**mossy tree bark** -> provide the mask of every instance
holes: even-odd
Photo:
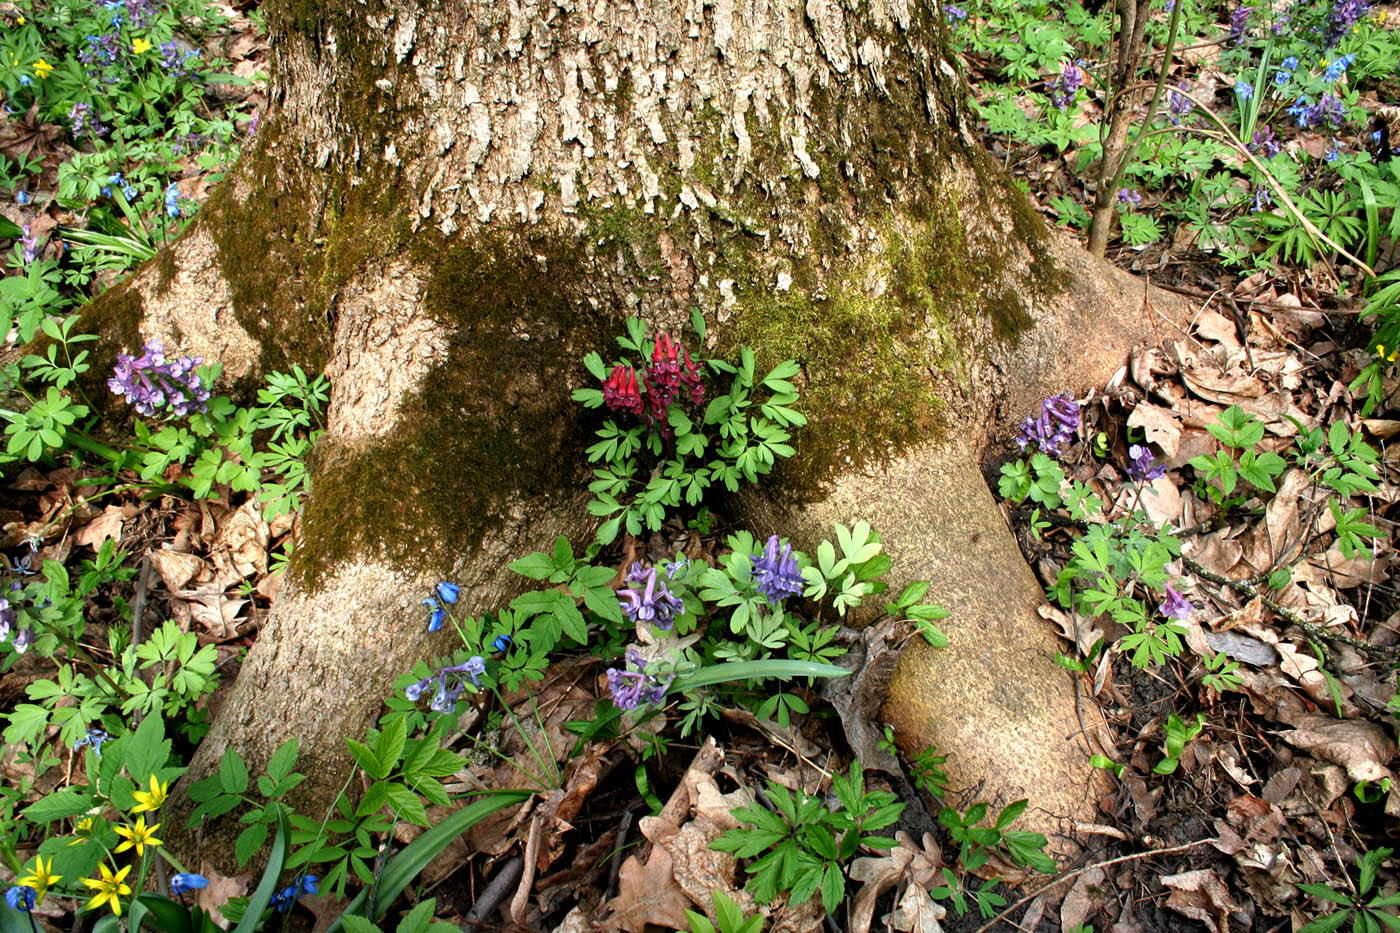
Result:
[[[628,314],[677,331],[698,305],[719,351],[749,341],[767,361],[798,359],[811,418],[792,466],[736,508],[763,533],[784,531],[807,543],[833,520],[875,519],[903,580],[933,576],[935,597],[957,610],[944,656],[913,651],[897,677],[887,714],[913,749],[937,741],[961,786],[986,785],[986,797],[1033,796],[1050,819],[1085,816],[1090,773],[1071,681],[1054,666],[1051,634],[1034,610],[1041,596],[974,468],[980,438],[1043,392],[1101,381],[1146,323],[1141,288],[1056,241],[970,138],[958,72],[942,55],[943,27],[934,5],[903,0],[778,0],[773,3],[539,0],[487,2],[268,0],[274,62],[273,110],[238,169],[173,250],[93,308],[128,344],[152,335],[222,361],[235,380],[294,363],[327,370],[333,384],[328,433],[316,452],[303,536],[280,598],[191,769],[205,774],[231,745],[257,766],[287,735],[299,736],[308,767],[301,804],[324,807],[349,773],[344,741],[369,724],[395,675],[446,644],[426,635],[419,600],[437,578],[463,582],[469,612],[498,606],[517,586],[504,564],[563,533],[582,543],[591,532],[581,478],[587,425],[567,397],[589,378],[578,361],[588,349],[604,351]]]

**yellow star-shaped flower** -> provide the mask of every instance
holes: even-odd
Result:
[[[46,865],[42,856],[37,856],[35,866],[16,881],[18,885],[32,887],[35,891],[37,900],[42,900],[47,889],[61,880],[62,876],[52,873],[53,861],[51,857]]]
[[[132,49],[133,53],[139,55],[148,51],[152,48],[152,44],[147,40],[143,38],[135,38],[132,43]]]
[[[46,78],[54,71],[54,66],[48,63],[45,59],[41,58],[33,67],[35,75],[41,80]]]
[[[132,814],[158,811],[165,801],[168,794],[168,782],[159,782],[153,773],[150,777],[150,791],[137,790],[132,793],[138,804],[131,809]]]
[[[115,916],[121,916],[121,904],[119,897],[132,894],[130,886],[124,883],[124,879],[133,866],[127,865],[114,874],[102,863],[99,867],[100,877],[96,879],[82,878],[82,884],[98,892],[86,905],[86,909],[96,909],[109,902]]]
[[[144,856],[144,846],[159,847],[163,842],[154,836],[154,832],[162,825],[158,823],[147,828],[145,822],[145,816],[140,816],[132,825],[115,827],[115,832],[126,840],[120,843],[112,851],[117,854],[133,847],[138,856]]]

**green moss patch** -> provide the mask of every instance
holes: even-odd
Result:
[[[432,271],[424,305],[448,336],[447,356],[402,404],[398,422],[388,435],[348,444],[322,444],[316,453],[315,482],[305,515],[307,533],[319,546],[294,565],[294,572],[312,586],[330,567],[357,554],[375,554],[387,560],[409,562],[418,570],[447,574],[461,556],[506,522],[509,502],[573,495],[580,482],[588,431],[566,389],[580,378],[582,354],[601,347],[618,328],[619,318],[594,309],[583,298],[589,267],[579,247],[534,231],[487,234],[454,247],[420,241],[417,258]]]

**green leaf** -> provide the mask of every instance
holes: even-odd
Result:
[[[95,806],[94,796],[87,788],[68,787],[50,794],[24,809],[21,814],[24,819],[40,825],[59,819],[68,819],[87,812]]]
[[[694,672],[677,678],[673,686],[674,692],[683,692],[707,685],[750,679],[808,677],[847,677],[852,671],[834,665],[815,662],[780,659],[768,660],[727,662],[709,665]]]
[[[238,864],[240,868],[255,854],[259,851],[266,840],[270,828],[268,824],[259,822],[246,828],[240,833],[235,842],[234,853]]]
[[[267,865],[258,885],[246,906],[244,914],[234,933],[255,933],[260,924],[262,913],[267,907],[278,885],[279,879],[285,859],[289,832],[285,813],[280,808],[277,817],[277,827]]]
[[[350,915],[343,915],[340,919],[348,933],[382,933],[381,928],[374,923],[361,917]],[[400,930],[403,929],[401,925]]]
[[[550,556],[542,553],[536,552],[517,559],[509,564],[508,568],[516,573],[532,579],[541,580],[546,579],[556,570],[555,565]]]
[[[389,770],[380,760],[374,750],[365,744],[353,739],[347,739],[346,744],[358,764],[371,778],[380,779],[387,777]]]
[[[481,820],[500,809],[523,801],[532,796],[533,792],[512,790],[491,793],[443,819],[416,838],[386,863],[375,891],[375,919],[381,918],[402,892],[432,859],[453,840]],[[328,929],[327,933],[340,929],[345,915],[362,914],[369,889],[360,891],[345,909],[345,914]]]
[[[220,785],[226,793],[235,794],[241,794],[246,791],[249,783],[249,773],[246,765],[236,751],[230,747],[225,752],[220,762],[219,775]]]

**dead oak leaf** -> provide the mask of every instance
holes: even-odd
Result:
[[[1163,877],[1161,881],[1171,892],[1167,901],[1168,906],[1187,917],[1200,921],[1215,933],[1230,933],[1229,915],[1239,912],[1239,908],[1231,901],[1228,890],[1214,869],[1201,869]]]
[[[694,905],[674,878],[672,857],[663,846],[654,845],[645,865],[637,856],[630,856],[619,869],[619,894],[608,903],[609,916],[602,925],[604,930],[624,930],[630,933],[642,933],[648,924],[680,930],[689,928],[690,923],[684,912]]]
[[[123,523],[127,516],[123,507],[115,505],[107,505],[99,515],[80,530],[75,537],[77,544],[91,547],[96,552],[104,542],[109,539],[120,540]]]
[[[1366,781],[1375,782],[1391,775],[1387,765],[1396,753],[1395,744],[1381,727],[1373,723],[1355,720],[1339,720],[1328,716],[1313,714],[1301,714],[1291,720],[1294,730],[1282,733],[1282,738],[1290,744],[1315,756],[1345,768],[1348,776],[1353,782]]]

